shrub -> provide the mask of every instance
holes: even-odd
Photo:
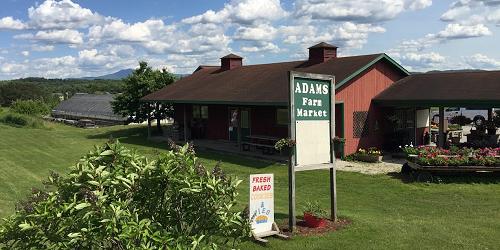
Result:
[[[314,201],[316,202],[307,202],[305,206],[304,207],[304,213],[307,213],[318,218],[328,218],[329,214],[326,210],[322,208],[318,201]]]
[[[18,100],[14,102],[13,102],[11,106],[10,107],[11,111],[22,114],[31,115],[44,115],[50,113],[50,109],[48,105],[41,101],[37,100]]]
[[[462,126],[473,123],[471,122],[473,121],[469,118],[462,115],[458,115],[460,116],[455,116],[450,119],[450,123],[452,124],[456,124]]]
[[[181,249],[216,248],[235,243],[244,238],[248,237],[249,225],[240,212],[235,212],[234,208],[239,181],[225,175],[219,167],[209,171],[199,163],[190,144],[183,147],[173,146],[174,150],[161,155],[158,160],[152,161],[124,147],[118,142],[109,142],[102,146],[97,147],[77,162],[68,175],[62,176],[52,173],[46,183],[46,191],[34,190],[29,199],[18,204],[15,214],[6,219],[0,227],[0,242],[10,249],[146,249]]]
[[[14,113],[6,112],[8,113],[2,114],[0,116],[0,123],[4,123],[4,124],[16,127],[38,128],[45,128],[45,126],[44,122],[37,118],[29,117],[25,115]]]

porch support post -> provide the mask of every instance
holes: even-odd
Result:
[[[242,140],[241,121],[241,109],[239,106],[237,109],[237,121],[238,125],[237,132],[237,140],[238,146],[241,152],[242,148]]]
[[[147,136],[148,140],[150,139],[151,135],[151,118],[149,113],[148,112],[147,119],[148,124],[147,129]]]
[[[488,108],[488,121],[491,121],[493,118],[493,108]]]
[[[444,130],[445,129],[444,126],[445,125],[444,118],[444,107],[439,107],[439,122],[438,139],[438,146],[439,148],[443,148],[444,146],[445,137]]]
[[[187,140],[187,113],[186,108],[187,110],[186,106],[188,105],[184,104],[183,107],[183,123],[184,137],[184,141],[186,144]]]

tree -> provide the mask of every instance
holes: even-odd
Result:
[[[0,85],[0,106],[9,106],[17,100],[33,100],[48,99],[49,93],[39,86],[31,83],[20,83],[8,82],[8,83]]]
[[[171,112],[171,105],[167,104],[141,102],[141,98],[166,86],[172,83],[176,80],[175,75],[169,73],[166,69],[158,70],[154,70],[143,61],[139,63],[139,68],[135,70],[130,76],[124,79],[125,86],[124,88],[124,92],[117,96],[112,103],[113,111],[116,113],[128,118],[129,122],[141,122],[148,121],[148,123],[153,116],[157,121],[158,132],[159,130],[161,132],[160,120],[165,118]]]

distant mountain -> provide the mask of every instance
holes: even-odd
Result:
[[[125,78],[131,74],[133,73],[134,69],[124,69],[114,73],[101,76],[93,77],[85,77],[79,79],[92,80],[119,80]],[[179,79],[184,77],[189,76],[189,74],[173,74]]]
[[[114,73],[100,76],[94,77],[84,77],[80,79],[94,80],[98,79],[109,80],[119,80],[125,78],[131,74],[132,74],[133,70],[134,69],[124,69]]]

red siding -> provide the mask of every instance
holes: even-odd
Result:
[[[345,155],[356,152],[358,148],[363,148],[375,146],[380,148],[383,144],[383,133],[380,127],[382,123],[381,117],[381,113],[378,108],[373,106],[372,102],[372,98],[384,90],[396,81],[404,77],[402,73],[393,66],[383,61],[381,61],[370,68],[363,74],[357,77],[352,81],[336,91],[336,101],[340,101],[344,102],[344,132],[346,140],[345,149]],[[368,111],[368,121],[369,131],[368,136],[360,138],[353,138],[353,111]],[[379,130],[376,129],[378,123]]]
[[[208,105],[208,120],[207,135],[207,139],[219,139],[228,140],[229,136],[228,119],[229,114],[228,111],[228,107],[225,105]]]
[[[288,126],[276,125],[276,107],[252,107],[250,113],[251,111],[251,134],[258,135],[263,135],[279,137],[280,138],[284,138],[288,137]]]

